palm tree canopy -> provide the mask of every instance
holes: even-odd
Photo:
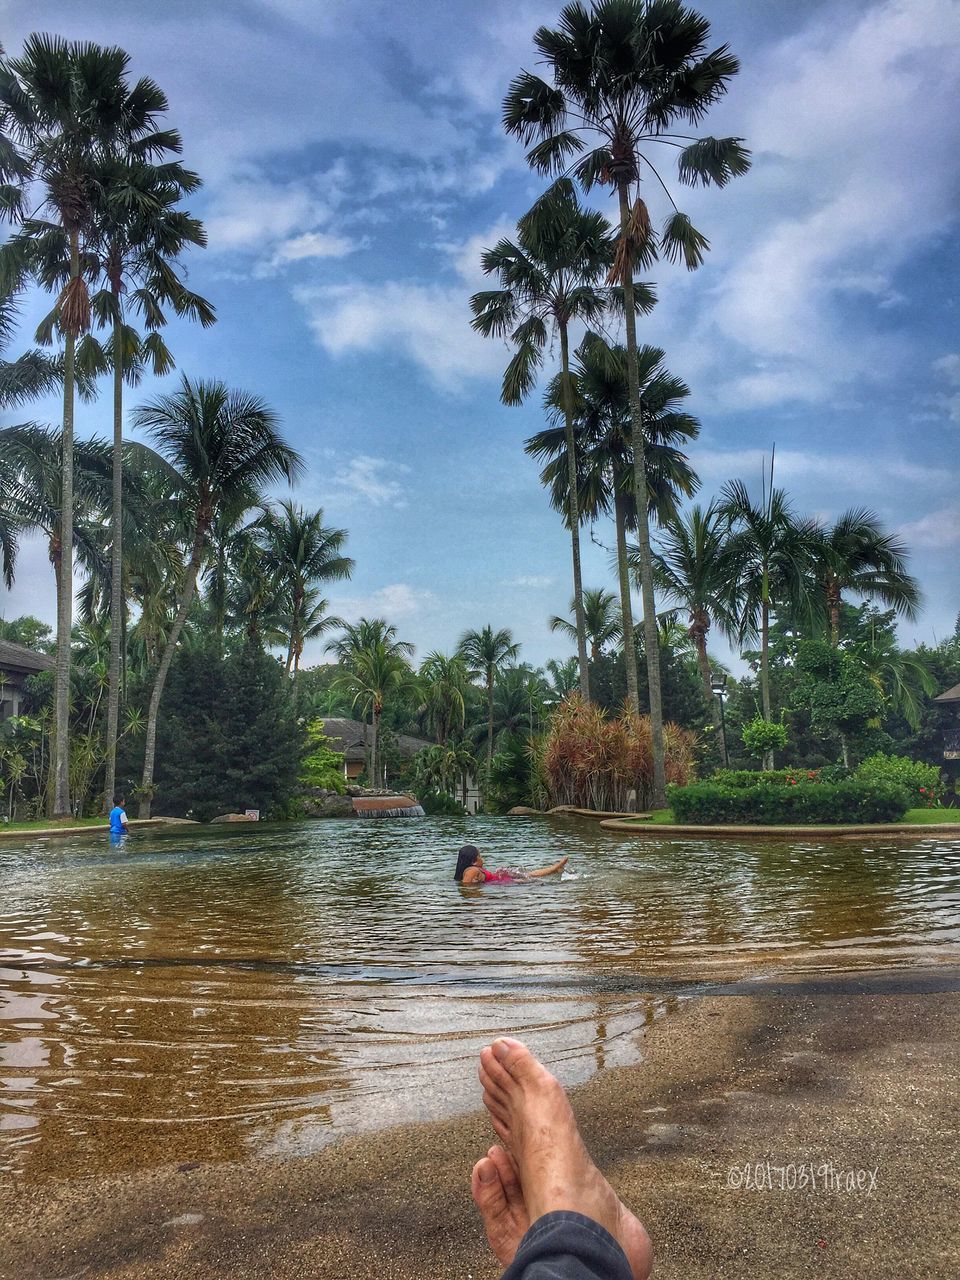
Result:
[[[592,655],[595,661],[606,646],[619,640],[622,634],[622,623],[619,605],[614,594],[604,589],[585,589],[583,596],[586,631],[592,650]],[[559,616],[553,616],[550,621],[550,631],[561,633],[576,640],[576,626],[567,619]],[[572,601],[571,612],[576,604]]]
[[[149,433],[158,450],[181,475],[188,501],[206,531],[217,507],[249,495],[252,506],[264,485],[281,480],[293,481],[303,470],[302,458],[280,438],[277,417],[260,398],[238,391],[231,391],[220,381],[193,383],[184,375],[179,389],[134,409],[134,426]]]
[[[708,243],[674,203],[649,154],[656,144],[677,151],[679,182],[689,186],[723,184],[748,170],[751,159],[741,138],[694,138],[673,131],[677,125],[696,126],[725,91],[740,65],[725,45],[709,50],[710,24],[704,17],[675,0],[596,0],[587,8],[578,0],[563,7],[556,28],[540,27],[533,40],[551,80],[523,70],[511,83],[503,105],[503,127],[529,148],[527,159],[532,168],[543,174],[571,172],[587,191],[595,184],[620,186],[634,193],[629,236],[619,244],[616,278],[661,256],[693,269],[701,264]],[[670,200],[671,210],[659,232],[654,231],[646,204],[638,195],[642,177],[653,175]]]
[[[719,509],[712,505],[705,510],[695,504],[687,512],[675,514],[663,523],[658,538],[658,546],[654,553],[654,572],[658,588],[688,614],[691,629],[707,630],[716,622],[725,634],[731,637],[736,633],[736,572],[726,545],[728,522]],[[636,568],[637,553],[635,547],[630,553],[632,566]]]
[[[578,348],[572,378],[580,514],[585,522],[609,512],[617,492],[625,497],[627,527],[636,527],[633,454],[626,347],[612,344],[590,331]],[[663,349],[644,344],[637,355],[641,408],[646,443],[648,510],[661,520],[675,513],[678,498],[693,496],[700,482],[682,446],[699,436],[700,421],[680,407],[690,392],[688,385],[665,369]],[[549,459],[541,472],[541,482],[550,489],[553,508],[566,512],[569,482],[560,379],[556,376],[548,385],[544,402],[551,425],[527,439],[524,451],[537,459]]]
[[[473,630],[464,633],[458,645],[458,654],[474,674],[491,680],[493,676],[503,665],[516,659],[520,647],[513,639],[511,632],[507,629],[501,629],[495,632],[491,626],[487,624],[481,631]]]
[[[908,618],[916,619],[921,601],[920,587],[907,570],[907,546],[896,536],[885,532],[878,516],[865,508],[853,508],[843,512],[832,525],[820,530],[820,540],[816,551],[818,578],[829,595],[850,591],[866,599],[878,601]]]
[[[504,238],[480,259],[485,273],[499,277],[500,290],[479,292],[471,298],[474,328],[484,336],[505,337],[517,348],[504,373],[500,400],[505,404],[520,404],[532,389],[551,336],[576,320],[588,325],[599,322],[610,308],[622,303],[622,292],[600,283],[609,271],[615,249],[612,231],[601,214],[580,207],[573,183],[561,178],[518,223],[517,243]],[[637,288],[637,309],[650,310],[656,301],[651,286]]]

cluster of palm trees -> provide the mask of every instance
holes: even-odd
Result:
[[[475,328],[482,334],[508,339],[516,349],[503,378],[502,402],[517,404],[532,390],[551,337],[559,337],[560,369],[548,399],[562,428],[563,447],[533,450],[561,454],[550,478],[571,534],[575,620],[582,696],[590,696],[579,541],[581,507],[575,424],[578,412],[570,328],[588,328],[577,354],[620,381],[622,451],[610,484],[619,524],[628,523],[631,500],[643,612],[644,647],[653,748],[654,804],[665,804],[665,764],[653,562],[647,502],[630,499],[658,487],[652,449],[672,441],[658,438],[643,403],[645,357],[637,343],[636,314],[649,312],[656,301],[652,286],[635,278],[662,258],[695,270],[702,262],[709,243],[676,204],[653,158],[658,150],[676,151],[680,184],[721,186],[749,169],[749,154],[740,138],[695,137],[682,130],[695,128],[725,91],[740,65],[724,46],[709,48],[710,22],[676,0],[593,0],[589,7],[577,2],[564,6],[556,28],[540,27],[533,40],[546,77],[523,70],[511,83],[503,104],[504,129],[526,145],[529,166],[555,182],[519,222],[515,242],[505,239],[482,256],[483,271],[497,277],[498,289],[478,293],[472,300]],[[599,187],[617,199],[617,227],[579,202],[577,186],[586,194]],[[650,181],[670,207],[664,223],[656,227],[643,192]],[[623,576],[621,611],[628,652],[633,653],[629,583]],[[623,347],[606,342],[602,328],[612,317],[623,324]],[[629,697],[636,708],[637,677],[630,669]]]
[[[55,356],[36,349],[0,365],[0,403],[7,408],[62,387],[62,428],[53,430],[29,422],[0,431],[0,554],[5,581],[12,584],[21,535],[39,529],[47,540],[58,591],[51,811],[70,814],[70,714],[75,562],[87,577],[79,602],[86,618],[108,617],[110,648],[104,750],[104,805],[114,794],[119,715],[128,656],[139,647],[149,687],[140,796],[140,816],[149,816],[153,786],[157,717],[166,677],[202,585],[218,636],[231,624],[254,639],[286,645],[288,670],[298,671],[305,642],[328,625],[319,583],[351,574],[352,563],[343,553],[346,531],[324,527],[323,514],[265,500],[270,485],[297,477],[303,462],[281,437],[275,414],[261,399],[216,382],[183,379],[176,390],[137,407],[131,417],[155,447],[123,441],[124,392],[148,371],[166,375],[175,363],[162,335],[170,313],[212,325],[215,308],[186,285],[185,254],[205,244],[203,225],[182,206],[201,180],[180,162],[181,137],[165,123],[167,98],[149,77],[132,82],[124,50],[32,34],[19,57],[0,56],[0,206],[14,229],[0,249],[0,343],[11,338],[19,295],[31,285],[51,294],[52,306],[36,332],[38,345],[61,347]],[[74,440],[75,396],[95,397],[101,377],[110,378],[114,441]],[[130,607],[138,616],[127,637]]]

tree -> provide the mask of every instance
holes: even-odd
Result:
[[[520,404],[531,390],[544,358],[544,350],[552,334],[559,335],[563,413],[569,472],[567,520],[572,542],[575,615],[582,695],[589,699],[587,656],[583,614],[572,390],[570,383],[569,327],[573,321],[596,323],[613,302],[611,290],[600,286],[613,261],[613,244],[608,225],[600,214],[580,208],[572,182],[561,178],[519,222],[517,244],[504,239],[482,255],[483,272],[499,276],[500,290],[477,293],[471,300],[474,328],[485,336],[508,338],[517,350],[505,370],[500,399],[506,404]]]
[[[280,664],[254,644],[243,643],[236,653],[222,657],[212,636],[195,648],[177,650],[157,726],[157,806],[162,813],[183,816],[189,813],[203,821],[222,813],[259,809],[264,816],[285,816],[296,794],[306,745],[304,731],[291,713],[288,684]]]
[[[158,449],[179,476],[182,506],[191,524],[191,543],[175,616],[160,659],[149,701],[139,811],[141,817],[150,817],[155,757],[157,715],[166,677],[192,602],[213,519],[222,505],[234,503],[244,493],[252,506],[261,500],[261,486],[283,478],[291,482],[302,469],[302,460],[280,437],[276,417],[260,398],[228,389],[221,381],[193,383],[184,375],[179,389],[136,408],[134,426],[148,432]]]
[[[69,761],[70,637],[72,625],[74,410],[77,365],[86,358],[78,342],[90,329],[91,309],[88,281],[91,266],[88,249],[94,235],[94,213],[101,161],[128,149],[146,158],[166,143],[156,129],[152,83],[143,79],[131,87],[127,81],[128,55],[119,48],[68,42],[56,36],[34,34],[26,39],[21,58],[0,60],[0,103],[8,148],[17,147],[23,177],[33,183],[39,194],[38,216],[26,218],[2,252],[0,293],[10,294],[29,273],[44,287],[57,292],[56,307],[41,327],[41,336],[51,336],[54,324],[64,339],[62,451],[63,461],[60,572],[58,599],[55,719],[54,814],[70,814]]]
[[[797,667],[800,678],[798,693],[810,710],[812,727],[822,732],[836,733],[840,738],[843,765],[850,767],[850,738],[862,732],[873,722],[877,722],[883,710],[883,697],[877,686],[854,656],[821,641],[806,640],[798,645]]]
[[[414,648],[410,643],[397,640],[395,627],[378,618],[370,619],[361,618],[355,625],[333,620],[345,633],[328,647],[346,667],[340,685],[352,695],[353,706],[360,706],[363,716],[370,715],[372,728],[369,771],[371,785],[379,786],[381,774],[378,752],[381,720],[385,703],[392,697],[398,697],[412,690],[416,680],[408,662]]]
[[[707,648],[707,637],[715,621],[725,635],[732,637],[736,633],[737,575],[727,550],[727,520],[713,504],[705,510],[694,504],[686,514],[676,513],[663,523],[654,555],[654,574],[658,589],[687,613],[689,624],[687,632],[694,646],[705,696],[712,711],[715,726],[721,730],[720,715],[711,686],[712,674]]]
[[[541,174],[571,171],[587,192],[596,184],[610,187],[619,201],[619,242],[610,280],[623,288],[636,494],[647,492],[646,459],[639,383],[636,372],[635,271],[662,256],[695,270],[701,263],[709,242],[676,207],[649,154],[655,143],[678,150],[678,178],[683,185],[723,185],[749,168],[749,155],[739,138],[692,138],[672,132],[677,121],[696,125],[723,95],[740,65],[725,45],[708,52],[709,21],[676,0],[593,0],[589,10],[578,1],[563,8],[557,29],[540,27],[533,43],[550,72],[551,81],[523,70],[511,83],[503,107],[504,127],[528,147],[527,162]],[[653,751],[653,804],[665,806],[665,765],[652,558],[647,513],[641,507],[637,527]],[[653,175],[673,207],[660,232],[654,230],[647,205],[641,195],[643,177]]]
[[[113,473],[111,519],[111,620],[117,620],[111,631],[111,644],[103,803],[105,813],[113,803],[121,676],[123,529],[123,384],[138,382],[146,362],[158,376],[169,372],[175,362],[160,333],[167,320],[163,308],[170,305],[178,315],[194,318],[205,328],[215,323],[215,311],[209,302],[187,288],[178,269],[181,256],[190,247],[205,247],[206,237],[201,223],[179,208],[180,199],[200,187],[199,177],[166,157],[182,148],[178,132],[166,130],[152,134],[147,161],[142,138],[106,159],[101,168],[97,190],[99,197],[94,213],[96,251],[105,285],[91,299],[91,310],[100,323],[112,329],[106,353],[113,377]],[[165,96],[152,81],[142,80],[137,89],[144,109],[154,120],[169,108]],[[145,341],[129,321],[131,309],[142,317],[147,333]]]
[[[723,487],[719,511],[728,526],[727,548],[732,598],[736,600],[737,623],[740,640],[760,635],[760,675],[763,718],[771,720],[769,664],[770,609],[780,604],[795,615],[814,620],[818,602],[815,597],[813,571],[817,529],[811,521],[795,519],[792,508],[784,491],[773,486],[773,465],[771,461],[770,485],[766,486],[761,504],[754,503],[743,481],[730,481]],[[764,759],[764,768],[772,768],[772,752]]]
[[[469,669],[484,679],[486,692],[488,721],[486,763],[488,772],[493,756],[494,720],[493,700],[495,677],[507,663],[515,661],[519,652],[519,644],[515,643],[509,630],[504,628],[494,632],[492,626],[488,625],[479,631],[471,629],[462,636],[458,646],[458,653]]]
[[[322,508],[310,513],[286,499],[266,512],[259,523],[258,537],[263,553],[266,571],[275,576],[285,597],[289,601],[286,670],[294,674],[294,707],[297,700],[296,679],[308,631],[314,638],[336,624],[336,620],[324,617],[323,609],[318,611],[319,597],[312,589],[321,583],[350,578],[355,562],[341,553],[348,536],[346,530],[324,526]]]
[[[578,671],[578,660],[572,657],[563,662],[552,659],[548,660],[546,664],[546,670],[550,677],[551,686],[548,691],[548,699],[551,704],[556,704],[563,701],[579,686]]]
[[[612,510],[615,522],[617,563],[628,699],[635,711],[639,704],[627,531],[636,529],[635,479],[626,348],[609,344],[599,334],[588,332],[578,350],[573,376],[581,518],[592,522]],[[644,344],[637,357],[645,440],[648,510],[658,521],[674,511],[680,495],[692,496],[700,484],[680,446],[699,435],[699,421],[678,408],[690,391],[687,385],[664,369],[664,351]],[[541,481],[551,489],[553,506],[564,511],[569,483],[565,435],[553,426],[534,434],[526,443],[526,451],[534,456],[551,458],[541,473]],[[550,417],[555,421],[559,406],[559,386],[556,378],[547,390],[546,403]]]
[[[469,682],[469,674],[463,658],[458,655],[448,656],[434,650],[425,657],[419,672],[424,688],[425,698],[423,710],[429,729],[441,747],[445,747],[453,731],[464,728],[466,717],[466,701]]]
[[[601,652],[606,646],[621,639],[623,630],[620,611],[613,593],[600,589],[586,589],[583,596],[584,608],[584,622],[587,638],[590,644],[590,658],[594,663],[598,660]],[[564,617],[554,616],[550,620],[551,632],[559,632],[575,640],[577,636],[576,627]],[[571,612],[575,606],[571,601]]]
[[[906,569],[906,546],[897,536],[884,533],[878,517],[865,508],[853,508],[843,513],[832,525],[820,530],[816,550],[816,575],[825,597],[832,646],[836,647],[840,642],[841,614],[844,592],[852,592],[870,601],[878,601],[911,620],[917,617],[921,597],[918,584]]]

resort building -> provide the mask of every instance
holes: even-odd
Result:
[[[37,673],[55,668],[55,659],[50,656],[11,642],[0,640],[0,722],[20,714],[20,706],[26,680]]]

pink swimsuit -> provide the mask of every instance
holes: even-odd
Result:
[[[511,873],[505,870],[501,869],[495,872],[490,872],[483,868],[481,868],[486,883],[507,883],[514,882],[515,878]]]

